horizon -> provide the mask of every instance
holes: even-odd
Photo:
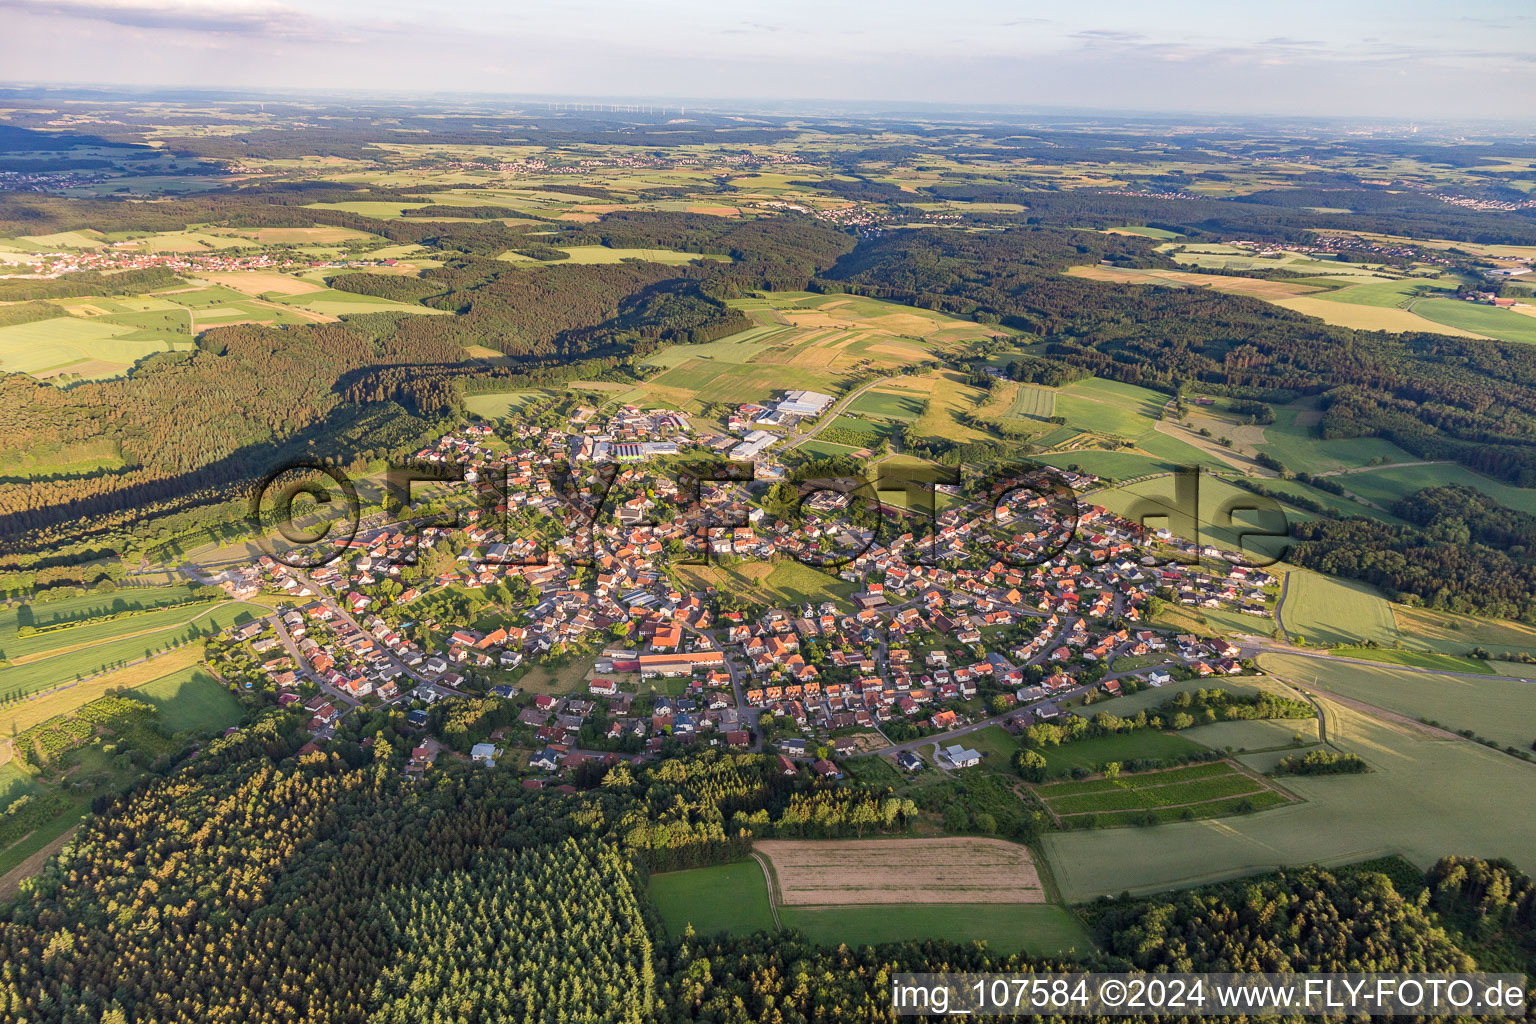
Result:
[[[26,86],[242,92],[345,91],[365,94],[516,97],[624,102],[696,97],[701,104],[846,104],[1195,117],[1328,118],[1532,123],[1528,97],[1536,92],[1536,37],[1522,4],[1499,0],[1470,12],[1446,12],[1429,3],[1365,3],[1337,10],[1312,0],[1277,10],[1230,10],[1202,0],[1171,11],[1115,2],[1085,14],[975,0],[948,10],[941,25],[909,1],[877,9],[862,1],[830,10],[801,3],[723,11],[689,0],[666,0],[641,11],[602,2],[581,5],[582,33],[571,33],[572,10],[503,13],[481,3],[426,16],[404,4],[327,0],[302,11],[279,0],[248,0],[232,5],[203,0],[0,0],[9,28],[0,49],[10,80]],[[84,66],[98,83],[79,82]]]

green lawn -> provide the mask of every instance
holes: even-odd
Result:
[[[1047,770],[1052,776],[1063,775],[1076,767],[1094,771],[1107,762],[1143,758],[1168,759],[1202,753],[1206,748],[1180,735],[1144,729],[1096,737],[1040,750],[1047,763]],[[1119,714],[1114,701],[1102,705],[1103,710]],[[1091,705],[1086,711],[1091,713],[1100,709],[1100,705]]]
[[[995,950],[1045,956],[1093,948],[1093,941],[1080,922],[1065,909],[1051,904],[982,905],[972,904],[919,904],[896,906],[781,907],[780,914],[784,927],[798,929],[816,944],[831,946],[845,944],[852,947],[890,942],[936,938],[961,943],[981,940]]]
[[[774,928],[763,870],[757,861],[750,859],[737,863],[652,875],[649,886],[649,896],[657,908],[669,936],[680,939],[690,924],[698,935],[712,935],[723,931],[737,936]]]
[[[158,709],[157,721],[168,733],[188,732],[209,733],[221,731],[239,722],[243,713],[238,701],[217,679],[200,667],[192,667],[157,679],[134,689],[130,695],[154,706]]]

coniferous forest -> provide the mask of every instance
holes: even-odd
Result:
[[[935,941],[853,949],[817,947],[792,931],[737,938],[665,934],[643,892],[651,871],[737,860],[750,848],[752,821],[774,823],[818,784],[781,776],[770,756],[708,753],[634,769],[618,767],[585,792],[529,791],[508,774],[456,767],[413,780],[399,772],[402,755],[381,741],[299,756],[296,720],[272,712],[174,772],[150,776],[121,798],[104,798],[73,844],[0,918],[0,1017],[14,1022],[265,1022],[708,1021],[737,1024],[889,1020],[889,974],[898,971],[1162,970],[1179,971],[1372,971],[1531,970],[1536,961],[1536,887],[1507,864],[1452,858],[1422,877],[1401,864],[1287,871],[1159,897],[1100,901],[1082,909],[1102,951],[1046,960]],[[848,834],[835,816],[822,816],[816,835]]]

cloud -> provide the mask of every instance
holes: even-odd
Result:
[[[57,16],[106,22],[126,27],[158,30],[165,29],[251,35],[292,35],[313,25],[313,19],[296,8],[270,0],[117,0],[0,0],[0,10],[17,11],[39,16]]]
[[[1089,29],[1072,33],[1071,38],[1088,41],[1129,43],[1141,41],[1147,38],[1144,34],[1137,32],[1130,32],[1106,29]]]

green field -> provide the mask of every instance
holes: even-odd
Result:
[[[678,572],[685,582],[697,587],[714,586],[723,591],[731,591],[743,598],[777,607],[794,608],[805,602],[836,601],[842,608],[849,608],[848,598],[858,587],[827,573],[793,560],[785,560],[773,564],[749,563],[732,566],[679,566]]]
[[[1432,720],[1453,731],[1469,729],[1477,735],[1520,750],[1529,750],[1536,737],[1536,684],[1495,674],[1474,677],[1341,664],[1322,659],[1270,654],[1262,654],[1259,663],[1274,675],[1303,688],[1314,687],[1418,719]]]
[[[1488,337],[1516,343],[1536,343],[1536,318],[1510,309],[1452,299],[1427,299],[1413,303],[1411,312],[1440,324],[1480,334]]]
[[[1027,418],[1048,419],[1055,414],[1056,390],[1022,383],[1019,387],[1009,408],[1003,415],[1008,418]]]
[[[79,649],[0,669],[0,694],[25,694],[71,682],[80,677],[146,657],[148,653],[163,650],[176,643],[192,641],[234,625],[267,615],[270,610],[258,605],[241,602],[228,602],[221,605],[164,610],[100,624],[75,627],[63,632],[71,634],[71,644],[84,644]],[[125,624],[152,618],[156,617],[157,627],[141,635],[123,636],[118,632]],[[97,631],[105,631],[116,638],[97,641]]]
[[[1263,427],[1264,443],[1257,445],[1257,449],[1274,457],[1291,470],[1316,473],[1361,466],[1382,457],[1393,462],[1415,461],[1413,456],[1387,441],[1373,438],[1322,439],[1318,426],[1321,415],[1314,398],[1275,408],[1276,422]],[[1354,479],[1339,480],[1347,489],[1354,490]]]
[[[1475,473],[1459,465],[1446,464],[1387,466],[1334,478],[1348,490],[1364,499],[1389,509],[1392,503],[1427,487],[1462,485],[1478,490],[1505,505],[1536,515],[1536,489],[1516,487]]]
[[[534,390],[521,391],[497,392],[465,395],[463,402],[466,411],[485,419],[504,419],[516,414],[529,405],[547,396],[542,392]]]
[[[13,662],[54,651],[101,643],[126,636],[156,632],[184,622],[208,611],[218,602],[201,602],[184,606],[153,609],[126,614],[119,618],[90,620],[12,639],[0,635],[0,655]]]
[[[83,378],[98,379],[119,375],[140,359],[172,347],[168,336],[159,336],[159,332],[140,332],[131,326],[73,317],[58,317],[53,319],[0,328],[0,370],[46,377],[64,373],[78,373]]]
[[[201,667],[192,667],[157,679],[134,689],[129,695],[155,706],[158,710],[157,723],[169,733],[189,732],[210,733],[221,731],[239,722],[243,712],[238,702],[225,686]]]
[[[38,784],[33,776],[18,769],[13,762],[0,765],[0,811],[2,811],[18,798],[24,795],[30,795],[38,791]]]
[[[649,885],[649,896],[657,908],[669,937],[682,938],[690,924],[696,934],[703,936],[726,932],[736,936],[774,929],[764,872],[756,860],[748,859],[737,863],[652,875]]]
[[[1183,237],[1180,233],[1149,226],[1134,226],[1129,225],[1105,229],[1110,233],[1134,234],[1149,238],[1166,241]]]
[[[665,264],[684,264],[697,260],[731,262],[731,257],[724,255],[685,252],[663,249],[629,248],[612,248],[600,245],[564,247],[564,251],[569,254],[569,259],[561,261],[576,264],[613,264],[628,259],[636,259]]]
[[[982,940],[994,949],[1005,952],[1021,951],[1041,957],[1094,948],[1092,939],[1079,921],[1063,907],[1047,904],[985,905],[969,904],[920,904],[912,905],[825,907],[780,907],[783,926],[799,930],[817,944],[829,946],[844,944],[853,947],[890,942],[935,938],[960,943]]]
[[[1493,670],[1485,660],[1421,651],[1363,647],[1344,647],[1333,650],[1336,656],[1451,673],[1493,674]]]
[[[1246,554],[1251,565],[1271,561],[1288,551],[1287,524],[1293,519],[1309,518],[1306,514],[1290,508],[1276,508],[1276,503],[1214,476],[1202,474],[1194,481],[1198,488],[1192,499],[1187,490],[1181,494],[1177,478],[1167,475],[1101,491],[1094,495],[1092,501],[1119,515],[1152,528],[1164,527],[1179,537]]]
[[[1422,608],[1394,605],[1392,609],[1397,626],[1405,645],[1424,650],[1455,655],[1466,655],[1475,647],[1482,646],[1496,657],[1507,654],[1536,656],[1536,627],[1508,620],[1486,619]],[[1530,668],[1522,665],[1516,675],[1529,674]]]
[[[1424,869],[1451,850],[1468,857],[1510,857],[1523,871],[1536,871],[1536,767],[1469,741],[1435,739],[1410,727],[1379,721],[1323,700],[1329,743],[1366,759],[1373,771],[1363,775],[1286,778],[1285,786],[1304,801],[1253,815],[1102,832],[1076,831],[1048,834],[1040,841],[1065,899],[1079,902],[1125,890],[1140,893],[1200,884],[1289,865],[1312,863],[1338,865],[1396,853]],[[1255,767],[1274,762],[1279,753],[1240,756],[1240,760]]]
[[[1456,283],[1455,279],[1429,280],[1415,278],[1355,285],[1330,292],[1318,293],[1315,298],[1342,303],[1383,308],[1402,308],[1410,301],[1421,295],[1443,293],[1454,290]]]
[[[1135,758],[1151,758],[1166,759],[1203,753],[1205,748],[1177,734],[1143,729],[1095,737],[1040,750],[1047,763],[1047,771],[1053,776],[1064,774],[1077,767],[1094,771],[1107,762],[1116,761],[1121,762]],[[1120,710],[1113,701],[1104,705],[1104,710],[1118,714]],[[1089,707],[1090,712],[1098,710],[1099,705]]]
[[[1289,800],[1265,782],[1239,771],[1226,762],[1213,762],[1157,771],[1084,781],[1052,783],[1036,787],[1036,793],[1067,828],[1143,825],[1148,817],[1162,822],[1227,816],[1284,805]]]
[[[1318,721],[1314,719],[1264,719],[1228,721],[1196,726],[1182,731],[1180,735],[1214,749],[1247,752],[1274,749],[1293,749],[1293,737],[1299,733],[1303,738],[1303,745],[1313,745],[1319,741]]]
[[[392,312],[431,315],[450,315],[450,311],[437,309],[414,303],[401,302],[357,293],[327,288],[323,290],[284,297],[284,303],[298,306],[328,315],[339,316],[376,312]],[[268,309],[269,313],[277,313],[282,311]],[[199,317],[200,324],[204,318]]]
[[[1054,406],[1055,414],[1066,417],[1067,425],[1092,432],[1113,434],[1132,439],[1140,438],[1152,430],[1169,396],[1136,386],[1090,377],[1057,390]]]
[[[1284,599],[1277,613],[1288,634],[1293,637],[1302,636],[1308,644],[1353,646],[1369,640],[1384,646],[1393,646],[1400,640],[1390,603],[1373,588],[1363,583],[1339,579],[1304,569],[1292,569],[1288,572]]]
[[[872,390],[855,399],[848,407],[847,411],[854,414],[877,417],[908,422],[915,421],[922,412],[922,402],[920,398],[904,393],[896,393]]]

